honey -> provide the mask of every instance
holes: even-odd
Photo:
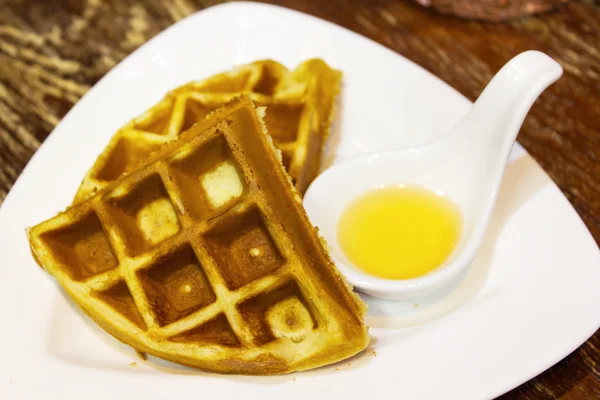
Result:
[[[342,212],[338,225],[338,240],[345,255],[355,266],[371,275],[386,279],[404,280],[423,276],[439,267],[450,255],[456,246],[460,237],[462,226],[462,218],[458,207],[444,195],[418,186],[395,185],[376,188],[360,195],[349,203]]]

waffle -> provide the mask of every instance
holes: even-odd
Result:
[[[108,332],[138,350],[178,363],[217,372],[251,374],[276,374],[312,368],[342,360],[364,349],[370,340],[363,322],[364,306],[335,268],[316,231],[310,224],[276,150],[265,130],[260,111],[246,95],[221,108],[181,135],[180,139],[164,145],[150,156],[145,166],[119,179],[91,197],[27,231],[32,253],[39,264],[53,275],[83,311]]]
[[[321,154],[330,129],[336,95],[339,90],[341,73],[332,69],[321,59],[312,59],[303,63],[291,72],[279,63],[269,60],[258,61],[212,77],[202,81],[189,83],[170,92],[163,100],[140,116],[127,124],[116,133],[85,177],[75,197],[75,204],[109,184],[124,174],[132,172],[144,162],[148,154],[164,143],[177,138],[179,134],[204,117],[233,98],[243,93],[248,93],[256,103],[267,108],[265,120],[270,134],[283,156],[283,162],[299,193],[303,194],[319,172]]]

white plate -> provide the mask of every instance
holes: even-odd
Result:
[[[236,3],[208,9],[179,22],[138,50],[101,80],[67,115],[33,158],[0,209],[0,306],[2,355],[0,359],[0,398],[102,399],[124,397],[145,399],[199,396],[207,398],[315,399],[344,394],[347,399],[382,398],[489,398],[503,393],[543,371],[579,346],[600,326],[600,256],[596,244],[567,200],[527,154],[516,154],[508,170],[486,240],[476,261],[461,281],[434,297],[415,304],[379,302],[369,298],[372,345],[367,351],[346,362],[312,371],[277,377],[245,377],[216,375],[183,368],[153,359],[142,363],[131,350],[100,330],[63,295],[55,281],[36,266],[29,253],[24,228],[51,216],[68,205],[83,175],[115,130],[122,124],[160,99],[166,91],[189,80],[205,77],[241,63],[270,56],[291,67],[308,57],[319,56],[345,72],[340,118],[327,163],[362,152],[424,142],[444,134],[469,108],[469,102],[435,77],[400,56],[360,36],[320,20],[272,6]]]

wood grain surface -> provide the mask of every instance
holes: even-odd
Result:
[[[271,2],[309,13],[331,21],[369,37],[423,66],[473,100],[497,70],[514,55],[528,49],[541,50],[559,61],[565,70],[565,76],[541,96],[527,118],[518,139],[556,182],[600,244],[600,8],[592,1],[571,1],[548,13],[502,23],[476,22],[437,14],[408,0],[332,0],[328,1],[281,0]],[[0,0],[0,203],[31,156],[68,110],[97,81],[123,58],[154,35],[188,14],[221,1],[180,0]],[[572,354],[549,370],[505,395],[504,399],[600,399],[600,331]]]

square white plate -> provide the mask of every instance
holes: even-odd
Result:
[[[600,327],[600,255],[594,240],[562,194],[531,158],[521,150],[513,154],[486,239],[475,261],[463,278],[442,293],[414,304],[370,300],[371,348],[346,362],[312,371],[277,377],[224,376],[188,369],[154,359],[142,362],[132,350],[99,329],[68,300],[53,279],[38,268],[29,254],[24,229],[51,216],[69,204],[85,171],[119,126],[159,100],[165,92],[177,86],[256,59],[273,58],[291,67],[309,57],[321,57],[345,73],[339,120],[325,164],[364,152],[426,142],[442,135],[469,109],[470,103],[451,88],[413,63],[373,42],[327,22],[281,8],[257,4],[235,3],[204,10],[172,26],[126,59],[95,86],[65,117],[33,158],[0,209],[0,312],[1,318],[0,399],[24,398],[101,399],[126,397],[144,399],[198,396],[204,398],[316,399],[343,395],[348,399],[381,398],[441,398],[478,399],[494,397],[535,376],[574,350]]]

